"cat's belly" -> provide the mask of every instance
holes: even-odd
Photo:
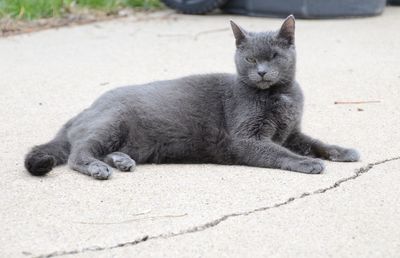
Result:
[[[228,149],[230,142],[230,137],[223,128],[215,127],[209,127],[191,131],[173,130],[164,135],[159,135],[153,138],[153,132],[149,132],[140,139],[132,139],[120,149],[121,151],[128,154],[138,163],[195,163],[220,162],[220,160],[229,160],[227,156],[229,154]]]

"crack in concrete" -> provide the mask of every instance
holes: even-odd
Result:
[[[298,196],[289,198],[285,201],[274,204],[274,205],[262,207],[248,211],[246,211],[228,214],[204,224],[203,224],[185,229],[178,232],[172,232],[151,236],[147,235],[133,241],[125,242],[110,246],[106,246],[100,247],[101,246],[86,247],[86,248],[69,251],[58,251],[43,255],[35,256],[37,258],[47,258],[75,254],[92,251],[100,251],[107,250],[129,246],[133,246],[154,239],[166,239],[186,234],[194,233],[203,231],[216,226],[221,223],[231,218],[241,216],[246,216],[255,213],[287,205],[297,200],[299,200],[309,196],[325,193],[338,187],[342,184],[348,181],[353,180],[370,171],[374,167],[395,160],[400,160],[400,156],[368,164],[356,170],[352,176],[340,179],[333,184],[324,188],[321,188],[311,192],[305,192]]]

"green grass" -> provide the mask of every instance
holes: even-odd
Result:
[[[107,12],[113,11],[127,7],[148,9],[161,7],[160,0],[0,0],[0,18],[4,17],[8,17],[20,19],[31,20],[40,18],[59,17],[61,16],[73,8],[86,8],[99,10]]]

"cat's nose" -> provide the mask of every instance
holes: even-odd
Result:
[[[258,74],[262,77],[267,73],[264,71],[258,71]]]

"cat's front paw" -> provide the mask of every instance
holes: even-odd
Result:
[[[292,171],[310,174],[319,174],[324,170],[325,166],[322,160],[308,158],[303,160],[297,161],[293,161],[288,164],[287,169]]]
[[[328,151],[328,159],[332,161],[343,162],[355,162],[360,160],[360,155],[358,151],[354,149],[348,149],[337,146],[332,146]]]
[[[111,175],[112,174],[112,170],[109,166],[102,162],[99,162],[95,161],[89,164],[88,170],[91,176],[92,176],[97,179],[104,180],[108,179]]]

